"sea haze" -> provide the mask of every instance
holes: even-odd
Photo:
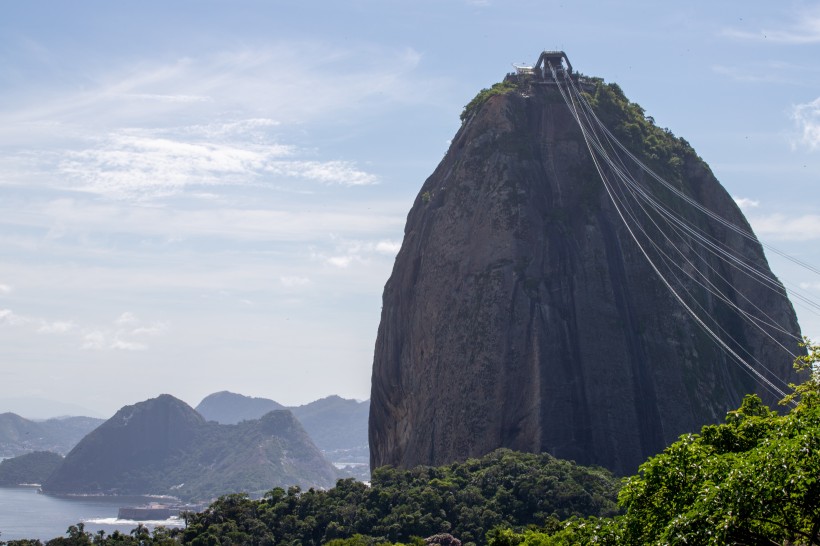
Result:
[[[140,505],[156,499],[150,499],[142,497],[63,497],[41,494],[33,487],[0,487],[0,540],[6,541],[28,538],[44,541],[64,535],[69,526],[81,522],[85,524],[85,530],[94,533],[103,529],[108,535],[116,530],[127,534],[138,525],[136,521],[117,519],[118,507]],[[157,525],[182,525],[178,520],[142,522],[152,529]]]

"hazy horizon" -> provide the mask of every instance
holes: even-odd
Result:
[[[105,414],[92,408],[85,407],[80,403],[75,404],[67,403],[40,397],[0,397],[0,414],[7,413],[13,413],[30,420],[44,420],[54,418],[81,416],[103,419],[109,419],[122,407],[145,401],[138,400],[124,404],[109,414]],[[196,401],[184,400],[170,392],[160,394],[168,394],[182,400],[192,408],[196,408],[206,397],[223,391],[215,391]],[[330,394],[314,399],[308,400],[298,404],[282,404],[287,408],[293,408],[309,404],[336,395]],[[341,397],[350,400],[354,400],[359,403],[365,402],[369,399],[358,399]],[[268,397],[252,397],[256,398],[264,398],[278,402],[278,401]],[[247,396],[242,393],[232,393]]]

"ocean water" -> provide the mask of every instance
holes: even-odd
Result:
[[[145,504],[151,500],[143,497],[65,497],[42,494],[32,487],[0,487],[0,540],[5,541],[26,538],[46,540],[65,535],[67,528],[80,522],[85,523],[85,530],[94,533],[103,529],[107,535],[117,530],[128,534],[139,522],[128,520],[117,520],[118,507]],[[183,526],[182,522],[176,519],[172,520],[141,522],[151,529],[156,525],[175,526]]]

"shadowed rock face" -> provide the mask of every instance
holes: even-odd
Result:
[[[640,463],[686,432],[694,432],[738,406],[746,393],[759,392],[769,404],[774,402],[739,365],[730,360],[685,313],[651,269],[627,233],[605,193],[576,124],[554,88],[539,87],[526,96],[516,92],[491,97],[460,129],[444,159],[424,184],[408,216],[403,244],[384,290],[382,315],[374,355],[369,430],[372,469],[387,464],[403,467],[444,464],[504,447],[529,452],[546,452],[584,464],[599,464],[621,474],[634,472]],[[692,286],[701,303],[742,346],[780,377],[794,381],[790,355],[738,319],[718,301]],[[704,163],[689,149],[682,159],[680,183],[685,192],[730,221],[751,231],[741,212]],[[799,333],[793,309],[781,291],[766,290],[707,254],[711,266],[789,331]],[[697,224],[768,269],[760,245],[698,217]],[[731,290],[730,295],[744,309],[751,305]],[[796,341],[782,336],[783,344],[796,349]]]

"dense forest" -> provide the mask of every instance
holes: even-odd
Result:
[[[705,426],[699,434],[686,434],[662,453],[646,461],[637,474],[620,481],[601,468],[587,468],[543,454],[537,455],[500,450],[481,458],[439,467],[418,467],[407,471],[387,467],[376,470],[371,486],[348,479],[328,491],[274,488],[258,501],[241,494],[223,496],[201,513],[185,515],[186,529],[136,528],[129,534],[91,534],[80,525],[70,527],[66,536],[47,541],[47,545],[121,544],[260,545],[289,544],[347,546],[369,546],[379,544],[422,544],[423,538],[447,532],[465,544],[496,546],[562,546],[579,544],[820,545],[820,377],[814,367],[820,360],[820,345],[808,345],[808,354],[798,359],[797,365],[811,374],[783,403],[789,411],[779,415],[751,394],[722,424]],[[40,541],[9,541],[7,546],[38,546]]]

